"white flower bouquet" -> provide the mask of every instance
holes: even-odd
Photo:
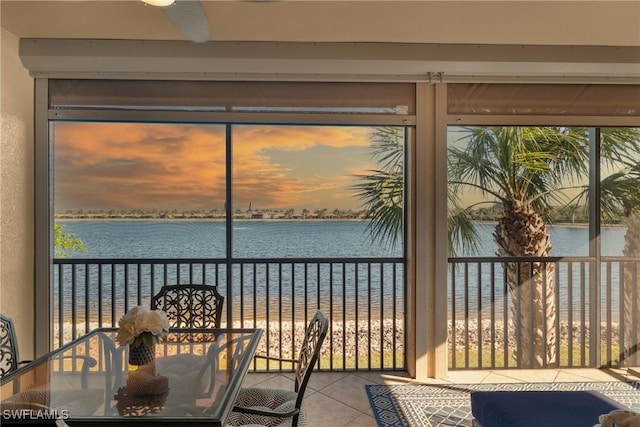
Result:
[[[169,331],[169,325],[166,313],[162,310],[152,310],[139,306],[135,306],[128,311],[120,320],[116,340],[121,346],[128,345],[135,347],[143,344],[150,347],[157,343],[160,337],[164,336]]]

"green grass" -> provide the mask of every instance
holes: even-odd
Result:
[[[518,368],[512,349],[508,352],[506,365],[503,353],[496,351],[495,359],[495,365],[491,359],[491,351],[490,347],[482,348],[482,361],[478,364],[479,354],[478,350],[470,350],[468,353],[468,367],[466,361],[464,352],[458,352],[454,355],[449,352],[449,368],[453,367],[452,361],[454,356],[456,363],[456,369],[479,369],[502,368]],[[582,346],[573,346],[570,360],[568,347],[561,347],[558,355],[559,367],[578,367],[583,366],[581,358]],[[611,364],[615,366],[618,362],[618,358],[619,346],[612,346],[612,357]],[[603,359],[600,363],[596,363],[596,366],[606,365],[608,361],[606,360],[606,347],[602,345],[601,350]],[[589,348],[585,348],[585,357],[584,364],[589,367]]]

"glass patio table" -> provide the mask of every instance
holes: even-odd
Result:
[[[4,377],[0,382],[1,423],[21,424],[98,425],[104,426],[136,424],[190,426],[224,426],[242,382],[251,363],[262,334],[260,329],[173,329],[155,347],[155,360],[145,365],[129,365],[128,346],[119,347],[115,341],[117,328],[99,328],[61,347]]]

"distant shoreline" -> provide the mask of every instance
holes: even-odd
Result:
[[[134,217],[112,218],[63,218],[55,217],[55,221],[75,222],[98,221],[110,222],[129,221],[146,221],[169,222],[192,221],[225,222],[226,218],[140,218]],[[340,221],[366,222],[369,220],[365,218],[264,218],[260,219],[252,218],[234,218],[235,221],[250,222],[279,222],[277,221],[283,222],[292,221],[301,222],[305,221],[309,222],[324,221],[331,221],[335,222]]]
[[[590,224],[586,223],[582,223],[558,222],[560,223],[545,224],[549,227],[557,227],[578,228],[588,228]],[[627,226],[622,223],[617,224],[604,224],[600,227],[607,228],[626,228]],[[487,225],[496,225],[498,221],[487,221],[474,220],[472,221],[474,224]]]
[[[55,221],[76,222],[101,221],[108,222],[131,221],[145,221],[170,222],[193,221],[226,222],[226,218],[206,217],[165,218],[116,217],[118,218],[108,217],[66,217],[54,216]],[[279,222],[277,221],[285,222],[290,221],[295,222],[336,221],[368,222],[370,220],[366,218],[319,217],[296,218],[250,218],[234,217],[233,221],[252,222]],[[549,227],[585,228],[588,228],[589,224],[563,223],[546,224]],[[602,225],[603,228],[626,228],[626,224],[611,224],[609,225]],[[497,221],[472,221],[476,224],[483,225],[496,225]]]

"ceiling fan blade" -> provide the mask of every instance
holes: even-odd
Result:
[[[210,37],[210,31],[208,21],[200,1],[194,0],[177,0],[173,5],[165,8],[163,10],[168,19],[177,27],[192,41],[200,43],[209,41]]]

